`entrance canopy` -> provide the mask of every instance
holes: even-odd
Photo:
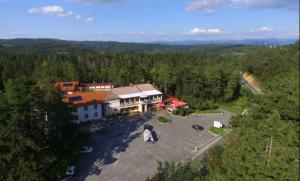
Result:
[[[166,96],[163,102],[165,103],[169,103],[168,107],[169,106],[174,109],[176,109],[180,107],[188,106],[188,103],[185,102],[178,99],[179,98],[168,96]]]
[[[161,108],[167,107],[166,106],[166,104],[162,102],[159,103],[158,104],[157,102],[156,107],[160,109]]]

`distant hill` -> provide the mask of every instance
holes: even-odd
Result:
[[[55,39],[0,39],[0,48],[13,51],[34,52],[42,52],[46,53],[53,52],[63,53],[72,52],[83,52],[87,51],[108,52],[138,51],[149,52],[156,52],[185,50],[189,48],[184,46],[178,45],[160,45],[156,44],[136,43],[127,43],[108,41],[71,41]]]
[[[225,47],[221,45],[188,45],[190,46],[182,45],[169,45],[165,44],[145,43],[131,43],[107,41],[71,41],[55,39],[0,39],[0,51],[8,51],[21,52],[52,53],[60,53],[83,52],[88,52],[92,51],[97,52],[124,52],[137,51],[150,53],[161,52],[171,52],[196,51],[203,50],[212,49],[216,50]]]
[[[234,40],[222,40],[210,41],[198,40],[194,40],[174,41],[161,41],[149,42],[152,43],[156,44],[173,45],[205,45],[209,44],[224,45],[274,45],[287,45],[295,43],[298,40],[296,39],[280,39],[272,38],[268,38],[266,39],[254,39]]]
[[[67,53],[90,52],[130,52],[130,51],[151,53],[164,52],[196,52],[210,50],[218,51],[220,50],[224,50],[224,48],[232,48],[241,46],[264,45],[277,45],[290,44],[295,42],[296,40],[263,39],[252,40],[248,40],[218,41],[200,41],[196,40],[178,41],[168,41],[145,43],[133,43],[106,41],[71,41],[55,39],[31,39],[21,38],[19,39],[0,39],[0,52],[6,52],[10,51],[17,52],[23,52],[28,53],[32,52],[37,53]]]

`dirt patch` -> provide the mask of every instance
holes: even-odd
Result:
[[[245,80],[250,84],[254,86],[259,89],[261,89],[261,82],[254,76],[248,73],[244,73],[243,75],[243,79]]]

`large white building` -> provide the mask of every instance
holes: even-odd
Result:
[[[162,103],[162,93],[158,90],[152,85],[152,84],[149,83],[145,84],[133,85],[125,87],[113,88],[106,91],[100,90],[95,91],[91,92],[70,92],[69,90],[64,99],[64,102],[69,103],[74,109],[73,116],[74,114],[74,122],[78,123],[83,122],[94,120],[101,120],[103,116],[109,116],[118,114],[124,112],[145,112],[151,109],[158,103]]]
[[[103,116],[103,108],[106,103],[106,98],[109,94],[109,92],[107,91],[98,91],[96,92],[75,92],[71,94],[68,94],[66,98],[64,98],[64,102],[69,103],[70,105],[73,109],[74,123],[78,123],[95,120],[101,120]]]
[[[151,84],[148,83],[146,84],[133,85],[125,87],[113,88],[111,91],[112,94],[117,96],[119,98],[120,104],[119,110],[122,112],[123,111],[136,112],[145,112],[156,104],[162,101],[162,93],[158,90]]]

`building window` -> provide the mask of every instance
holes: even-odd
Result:
[[[85,114],[85,119],[88,119],[89,117],[89,115],[87,114]]]
[[[88,106],[84,106],[84,110],[87,111],[88,111]]]
[[[97,109],[98,107],[99,106],[95,104],[94,107],[94,109]]]
[[[95,112],[94,115],[94,117],[98,117],[98,112]]]

